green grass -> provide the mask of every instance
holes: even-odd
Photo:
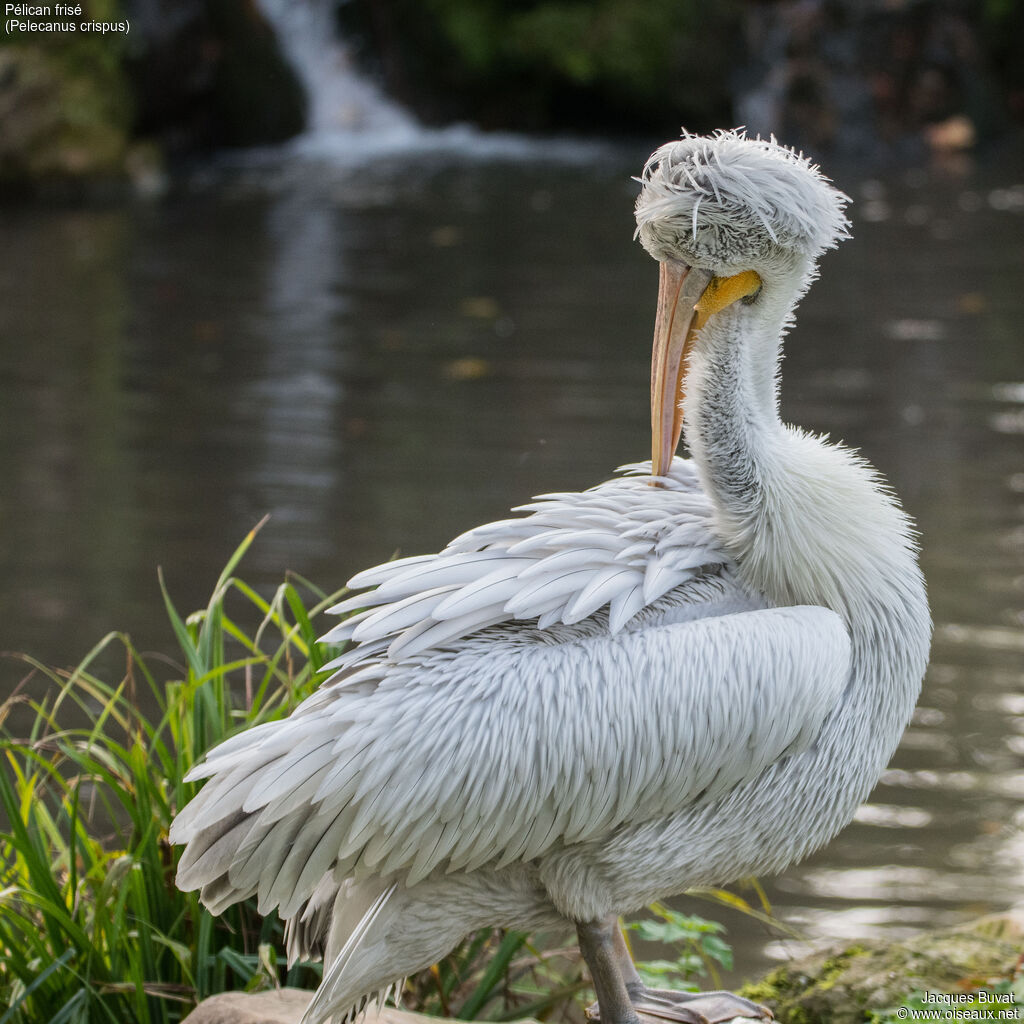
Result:
[[[142,655],[126,634],[110,633],[69,673],[57,672],[23,655],[32,689],[46,694],[33,700],[25,684],[0,706],[0,1005],[1,1024],[175,1024],[201,999],[227,989],[256,989],[281,984],[316,987],[319,965],[301,965],[287,972],[277,959],[283,927],[275,915],[261,919],[252,902],[237,905],[216,919],[202,908],[195,893],[181,893],[173,883],[178,851],[166,841],[170,822],[198,788],[182,778],[207,749],[241,729],[284,716],[323,680],[322,666],[336,653],[317,643],[312,620],[336,599],[295,576],[280,586],[269,601],[233,575],[255,532],[236,550],[217,582],[206,609],[182,617],[164,588],[165,607],[179,646],[178,661]],[[499,1020],[528,1015],[554,1018],[573,1012],[586,985],[575,949],[542,949],[523,933],[485,931],[468,938],[447,960],[409,980],[404,1003],[415,1009],[451,1016]],[[666,941],[677,945],[678,959],[650,968],[663,985],[667,973],[689,978],[728,954],[715,925],[656,909]],[[115,683],[100,677],[113,657],[125,667]],[[7,722],[28,719],[23,735],[14,736]],[[142,711],[140,694],[155,713]]]
[[[0,797],[8,830],[0,834],[0,1003],[2,1024],[130,1022],[172,1024],[201,998],[228,988],[259,987],[279,979],[274,953],[282,928],[275,917],[260,919],[251,905],[240,905],[215,919],[201,908],[196,894],[179,892],[173,882],[177,853],[166,841],[170,821],[197,789],[182,777],[205,750],[239,729],[285,715],[317,684],[328,652],[316,643],[311,618],[333,600],[300,580],[285,582],[269,602],[231,574],[252,540],[251,534],[233,555],[204,610],[183,619],[165,592],[166,607],[185,664],[168,680],[163,660],[143,657],[126,634],[112,633],[102,639],[75,670],[66,676],[25,659],[49,685],[49,695],[37,702],[17,693],[0,708],[0,723],[9,720],[18,703],[30,707],[33,719],[27,737],[0,733]],[[124,676],[115,684],[100,679],[91,666],[109,660],[112,650],[124,657]],[[258,626],[250,636],[224,608],[230,597]],[[315,984],[312,967],[290,972],[288,983]],[[148,717],[139,707],[140,690],[156,713]]]

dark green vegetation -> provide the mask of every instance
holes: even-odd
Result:
[[[17,694],[4,703],[0,719],[9,719],[28,702],[33,713],[29,735],[15,738],[5,726],[0,746],[0,793],[8,831],[0,836],[0,1006],[10,1006],[0,1022],[43,1022],[167,1022],[177,1020],[199,999],[227,988],[256,985],[278,977],[274,949],[282,927],[275,918],[260,920],[251,906],[234,907],[217,920],[201,909],[196,894],[177,891],[173,881],[177,854],[166,841],[170,820],[197,788],[182,781],[189,766],[210,746],[240,728],[283,715],[314,686],[325,654],[314,642],[309,616],[321,608],[324,598],[311,590],[315,603],[308,612],[296,584],[284,583],[269,603],[230,575],[252,537],[238,549],[218,582],[208,607],[184,621],[167,597],[167,607],[184,662],[168,681],[155,674],[168,668],[161,658],[144,657],[124,634],[109,634],[68,677],[34,666],[58,688],[39,703]],[[236,594],[259,616],[259,627],[249,635],[225,611],[225,598]],[[93,673],[93,664],[113,650],[124,655],[125,675],[114,685]],[[149,688],[161,712],[150,721],[138,709],[138,689]],[[308,968],[289,973],[290,984],[314,981]],[[232,687],[237,686],[245,699],[233,700]]]
[[[320,965],[286,969],[278,962],[282,925],[275,915],[261,920],[250,901],[215,919],[201,907],[196,893],[181,893],[173,883],[178,852],[166,842],[171,819],[198,788],[182,779],[204,751],[234,732],[284,716],[322,680],[331,651],[316,642],[312,619],[335,600],[299,578],[282,584],[269,601],[231,574],[253,538],[250,534],[223,571],[206,608],[182,618],[165,592],[167,612],[179,645],[176,660],[141,653],[126,635],[112,632],[71,673],[56,673],[26,657],[27,683],[0,707],[0,850],[0,1009],[0,1024],[165,1024],[179,1020],[198,1000],[228,989],[254,989],[281,984],[315,987]],[[528,935],[487,930],[470,937],[448,960],[409,980],[405,1001],[415,1009],[452,1016],[496,1019],[564,1013],[577,1004],[587,985],[574,949],[541,949]],[[662,983],[681,984],[730,960],[718,925],[656,906],[655,919],[638,925],[641,937],[677,947],[678,959],[645,965]],[[138,709],[140,691],[148,690],[160,712],[150,718]],[[99,665],[123,664],[119,682],[104,682]],[[28,696],[42,681],[51,684],[41,701]],[[13,721],[28,721],[22,735],[13,735]]]
[[[694,0],[526,0],[358,0],[339,9],[349,33],[364,40],[394,93],[433,121],[468,116],[486,126],[532,128],[573,127],[599,131],[655,129],[685,121],[692,125],[720,126],[731,121],[731,71],[742,58],[742,6],[734,0],[708,4]]]
[[[1024,7],[1016,0],[910,0],[887,4],[864,4],[843,0],[802,4],[654,0],[640,5],[629,0],[352,0],[338,8],[347,36],[364,39],[367,66],[378,71],[392,92],[431,121],[466,117],[486,126],[664,133],[682,125],[703,132],[741,122],[817,151],[843,149],[865,160],[879,147],[909,148],[919,134],[954,117],[966,118],[977,138],[989,137],[1023,114],[1021,30]]]

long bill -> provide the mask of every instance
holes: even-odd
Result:
[[[681,436],[683,419],[682,406],[689,351],[699,325],[694,323],[696,312],[695,307],[711,281],[713,276],[709,271],[666,260],[660,262],[660,280],[652,359],[651,385],[652,451],[652,473],[658,477],[667,473]]]

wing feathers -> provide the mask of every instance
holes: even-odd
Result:
[[[726,560],[711,531],[711,506],[698,487],[692,465],[677,459],[658,487],[650,486],[649,463],[623,468],[626,475],[585,492],[547,494],[517,509],[530,514],[481,526],[458,537],[439,555],[400,559],[358,574],[349,581],[351,588],[378,586],[372,593],[352,596],[335,607],[338,612],[358,612],[324,636],[325,641],[336,643],[352,640],[360,645],[332,662],[341,683],[363,659],[375,657],[386,649],[389,662],[412,658],[503,621],[534,621],[540,630],[581,621],[608,606],[611,632],[616,633],[644,608],[704,568],[721,566]]]
[[[348,582],[347,586],[351,589],[359,589],[382,584],[398,573],[406,571],[409,567],[426,562],[431,561],[434,556],[428,555],[416,555],[394,560],[363,571],[352,577]]]
[[[670,814],[703,791],[707,798],[752,777],[776,759],[810,741],[844,690],[850,644],[838,616],[821,608],[797,608],[746,612],[609,636],[595,625],[566,628],[565,642],[526,646],[500,639],[390,670],[384,685],[359,697],[340,697],[322,710],[321,731],[338,739],[316,742],[287,719],[279,728],[304,736],[301,746],[278,759],[271,784],[252,783],[261,800],[302,765],[317,763],[325,750],[344,757],[343,768],[325,763],[292,791],[295,806],[272,823],[240,813],[194,836],[178,874],[183,885],[208,886],[212,900],[226,899],[219,876],[226,874],[239,894],[256,890],[261,909],[279,905],[285,915],[298,911],[324,874],[403,873],[409,886],[437,870],[532,861],[557,844],[587,841],[629,822]]]
[[[179,873],[181,884],[202,889],[220,909],[256,891],[261,909],[279,905],[285,917],[298,912],[324,878],[403,873],[409,885],[432,872],[532,860],[558,844],[586,841],[630,820],[666,814],[709,787],[726,787],[810,741],[840,690],[848,652],[839,619],[818,608],[723,614],[752,606],[727,575],[727,559],[712,533],[712,510],[689,464],[677,460],[653,488],[648,466],[626,467],[627,475],[586,492],[545,496],[524,507],[528,514],[468,531],[438,555],[399,559],[354,576],[349,586],[378,590],[350,596],[335,608],[354,614],[327,635],[332,642],[352,640],[354,646],[332,662],[337,673],[287,720],[260,726],[219,746],[188,778],[214,777],[175,822],[171,838],[188,842]],[[826,637],[826,655],[811,657]]]
[[[571,625],[588,617],[627,589],[631,591],[642,578],[639,573],[630,569],[616,566],[593,573],[587,584],[567,607],[562,617],[563,624]]]
[[[627,589],[620,590],[611,600],[609,611],[609,631],[614,635],[620,631],[628,620],[632,618],[644,605],[642,585],[638,583]]]

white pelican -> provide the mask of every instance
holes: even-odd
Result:
[[[822,252],[847,235],[843,196],[802,156],[771,142],[727,132],[665,144],[647,162],[636,207],[639,240],[661,266],[652,373],[653,460],[586,492],[543,495],[514,518],[472,529],[436,555],[401,559],[358,574],[349,585],[377,589],[343,602],[338,611],[361,609],[326,636],[356,644],[335,662],[336,674],[285,720],[259,726],[218,745],[188,777],[210,780],[175,821],[170,838],[186,844],[176,878],[216,912],[255,893],[262,913],[276,907],[286,922],[290,958],[324,956],[325,973],[304,1021],[344,1021],[390,984],[441,959],[468,932],[488,925],[530,930],[568,923],[575,927],[606,1024],[637,1024],[637,1009],[694,1024],[768,1012],[728,993],[678,994],[644,989],[627,955],[617,918],[686,888],[776,872],[820,846],[848,822],[885,767],[912,713],[927,660],[931,626],[912,525],[872,468],[851,451],[781,423],[777,405],[781,341]],[[684,428],[692,462],[672,457]]]

